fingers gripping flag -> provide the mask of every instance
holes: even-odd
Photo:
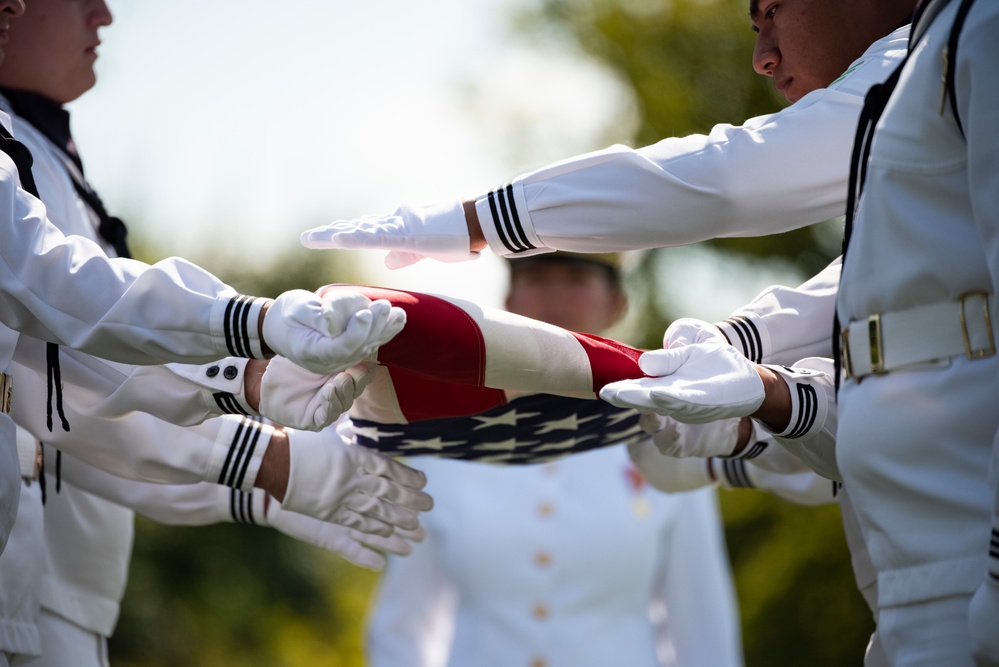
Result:
[[[361,444],[395,455],[433,454],[451,457],[514,463],[541,461],[638,437],[637,414],[595,400],[600,388],[611,381],[644,376],[636,363],[641,351],[608,339],[572,332],[538,321],[453,298],[397,290],[333,284],[320,290],[341,289],[359,291],[372,299],[385,299],[407,311],[407,325],[393,340],[379,348],[376,377],[350,410]],[[525,393],[545,395],[515,397]]]

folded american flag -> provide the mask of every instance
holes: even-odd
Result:
[[[532,394],[515,398],[508,403],[475,415],[419,421],[406,424],[385,424],[357,418],[352,419],[357,443],[393,456],[433,456],[502,464],[540,463],[601,447],[631,442],[645,435],[638,424],[638,415],[635,411],[618,408],[599,400],[578,399],[545,394]]]
[[[509,463],[537,462],[638,438],[637,414],[596,400],[600,388],[611,381],[644,376],[636,363],[642,351],[609,339],[569,331],[532,319],[448,297],[352,285],[331,285],[319,290],[342,289],[358,291],[373,299],[385,299],[407,311],[407,325],[393,340],[379,348],[376,378],[350,409],[359,443],[395,455],[431,455]]]

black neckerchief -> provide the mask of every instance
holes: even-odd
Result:
[[[64,164],[76,191],[97,217],[99,221],[98,232],[102,239],[112,246],[119,257],[132,257],[126,241],[127,229],[120,219],[108,213],[102,201],[96,192],[85,179],[82,161],[78,153],[70,131],[70,115],[62,106],[50,99],[36,93],[0,86],[0,92],[10,103],[15,113],[33,126],[58,148],[64,157]]]
[[[83,165],[72,138],[70,127],[70,114],[61,105],[37,93],[0,86],[0,93],[7,98],[16,114],[29,122],[73,161],[82,173]]]

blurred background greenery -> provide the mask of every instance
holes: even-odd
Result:
[[[264,528],[230,525],[199,528],[162,527],[139,517],[131,577],[121,620],[111,646],[112,662],[120,667],[196,665],[286,666],[363,665],[363,623],[377,575]],[[732,122],[777,109],[784,103],[750,67],[753,40],[745,0],[541,0],[510,16],[510,38],[599,63],[614,75],[629,98],[622,116],[607,132],[607,139],[643,146],[665,137],[705,131],[717,122]],[[854,585],[837,507],[801,508],[753,491],[721,491],[727,539],[740,600],[746,663],[749,667],[859,665],[873,623]],[[641,254],[630,269],[631,316],[619,335],[637,345],[656,347],[667,323],[680,314],[718,320],[728,313],[701,310],[682,294],[696,284],[716,289],[743,276],[778,275],[793,282],[812,274],[838,253],[839,222],[832,221],[817,227],[767,238],[723,240],[698,249],[662,249]],[[365,281],[365,274],[348,254],[309,253],[296,247],[276,250],[273,264],[250,270],[236,257],[193,257],[245,292],[272,295],[290,287],[313,286],[335,281]],[[141,248],[141,214],[129,215],[142,258],[153,261],[165,254]],[[524,129],[510,118],[511,146]]]

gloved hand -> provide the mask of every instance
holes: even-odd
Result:
[[[968,614],[972,653],[978,667],[994,667],[999,666],[999,585],[992,576],[987,576],[985,581],[979,586],[971,600]]]
[[[649,413],[641,416],[639,422],[643,430],[652,436],[652,441],[663,455],[679,458],[692,457],[705,458],[713,456],[731,456],[738,443],[740,419],[727,419],[701,424],[685,424],[663,415]]]
[[[414,531],[419,525],[418,512],[431,510],[433,503],[431,497],[421,491],[427,480],[423,473],[360,445],[348,444],[332,428],[318,433],[295,431],[289,433],[289,451],[290,467],[286,491],[282,503],[284,509],[335,523],[367,533],[389,536],[396,527]]]
[[[709,342],[729,343],[722,332],[714,325],[702,320],[691,318],[680,318],[672,322],[665,332],[663,338],[663,348],[668,349],[688,345]]]
[[[654,489],[668,493],[688,491],[715,484],[709,470],[710,460],[695,458],[681,459],[663,455],[649,439],[640,439],[627,445],[630,458],[640,472]]]
[[[704,423],[717,420],[751,415],[761,406],[765,398],[764,386],[753,364],[731,346],[717,341],[711,341],[644,353],[639,359],[639,365],[643,372],[653,377],[618,381],[604,386],[600,391],[600,398],[616,406],[667,415],[685,423]]]
[[[446,262],[457,262],[477,258],[478,254],[470,252],[470,239],[461,200],[454,200],[424,205],[403,205],[392,214],[379,216],[370,216],[352,220],[338,220],[326,225],[308,230],[301,235],[302,246],[314,249],[385,249],[390,251],[384,261],[389,269],[405,267],[427,257]]]
[[[411,531],[397,530],[387,536],[373,535],[343,526],[318,520],[298,513],[286,511],[278,501],[269,498],[264,523],[291,537],[337,554],[356,565],[378,571],[384,567],[386,560],[384,554],[389,553],[401,556],[408,555],[412,550],[411,541],[422,541],[424,534],[421,528]]]
[[[373,356],[379,346],[391,340],[404,327],[406,315],[402,309],[393,307],[385,300],[373,301],[358,293],[342,290],[332,290],[321,296],[302,290],[291,290],[280,295],[270,307],[264,319],[263,338],[269,349],[303,367],[320,374],[332,375]]]
[[[279,424],[298,429],[318,431],[333,423],[339,416],[349,410],[355,400],[374,377],[375,363],[370,361],[363,362],[334,375],[320,375],[304,369],[282,357],[275,357],[269,362],[261,380],[259,410],[260,414]]]

